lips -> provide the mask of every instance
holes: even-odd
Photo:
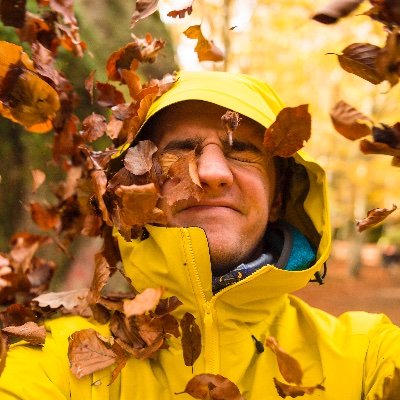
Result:
[[[198,210],[198,211],[202,210],[206,211],[207,209],[218,208],[225,208],[230,209],[234,211],[240,212],[240,211],[237,206],[227,202],[197,202],[199,203],[188,204],[181,207],[176,211],[179,212],[190,210]]]

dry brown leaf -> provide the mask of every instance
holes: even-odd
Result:
[[[381,222],[389,215],[394,212],[397,208],[397,206],[393,204],[393,205],[391,209],[383,208],[377,208],[367,211],[367,215],[364,219],[356,221],[357,228],[359,232],[361,232],[372,227]]]
[[[266,339],[265,345],[273,351],[277,358],[278,366],[282,376],[287,382],[292,383],[299,385],[302,383],[303,371],[299,363],[295,358],[291,356],[280,347],[277,340],[271,336]]]
[[[377,56],[376,61],[376,70],[383,78],[389,82],[392,87],[398,83],[400,75],[400,29],[396,29],[388,34],[385,46],[380,50]]]
[[[331,24],[336,23],[339,19],[347,16],[356,9],[365,0],[334,0],[324,6],[313,15],[311,18],[321,23],[327,24]]]
[[[0,376],[5,368],[7,355],[8,349],[8,344],[7,339],[0,331]]]
[[[186,393],[196,399],[213,400],[244,400],[244,399],[236,385],[228,379],[221,375],[207,374],[199,374],[190,379],[186,386],[184,392],[174,394],[179,394]]]
[[[131,28],[133,28],[136,23],[140,20],[146,18],[155,12],[158,8],[158,0],[137,0],[136,2],[135,11],[132,16],[131,19]]]
[[[228,135],[229,141],[229,143],[232,147],[233,143],[233,134],[237,129],[239,125],[239,123],[241,119],[239,115],[239,113],[229,110],[221,117],[221,119],[222,125],[225,131]]]
[[[289,157],[294,154],[304,146],[304,142],[310,138],[311,132],[311,116],[308,111],[308,105],[304,104],[296,107],[287,107],[282,109],[279,113],[274,122],[266,131],[264,137],[264,145],[266,149],[272,156]]]
[[[286,383],[281,382],[275,378],[273,378],[274,383],[278,393],[281,398],[291,397],[294,398],[299,396],[303,396],[307,394],[312,395],[316,389],[324,391],[325,389],[322,384],[318,384],[314,386],[312,386],[290,385]]]
[[[374,6],[366,12],[364,14],[369,16],[373,19],[382,23],[389,28],[395,25],[400,25],[400,3],[396,0],[370,0],[370,3]]]
[[[155,314],[159,316],[162,316],[166,314],[170,313],[176,309],[178,307],[183,304],[176,296],[172,296],[164,299],[160,299],[160,300],[155,310]]]
[[[9,326],[2,329],[4,333],[15,336],[22,340],[26,341],[33,345],[40,345],[44,344],[46,336],[46,331],[44,326],[39,326],[34,322],[30,321],[20,326]]]
[[[205,61],[212,61],[216,62],[224,60],[224,55],[222,51],[216,46],[212,40],[208,40],[203,36],[200,25],[189,26],[189,28],[183,32],[188,38],[197,40],[195,51],[197,54],[200,62]]]
[[[61,225],[61,216],[59,211],[56,207],[48,206],[35,202],[30,202],[30,208],[31,218],[40,229],[44,230],[48,230],[53,229],[58,230]]]
[[[82,302],[84,302],[88,294],[88,288],[82,288],[84,289],[79,289],[67,291],[46,293],[38,296],[32,299],[32,301],[37,302],[39,307],[49,307],[53,309],[56,309],[61,307],[68,311],[71,311],[80,306]]]
[[[360,142],[360,149],[362,153],[367,154],[375,154],[390,155],[395,157],[399,157],[400,155],[400,148],[394,148],[390,146],[386,143],[377,142],[377,141],[372,142],[366,139],[362,139]]]
[[[129,148],[127,153],[124,159],[124,164],[126,169],[135,175],[143,175],[150,172],[153,166],[153,155],[157,152],[157,148],[152,141],[148,140],[143,140],[138,142],[138,144],[133,147]]]
[[[148,288],[143,291],[135,296],[132,300],[128,300],[124,301],[123,309],[126,317],[129,317],[137,315],[141,315],[151,310],[155,309],[164,291],[165,290],[161,287],[157,288]]]
[[[79,379],[94,372],[101,370],[113,364],[117,359],[117,355],[111,350],[111,344],[103,339],[99,333],[92,329],[85,329],[73,333],[69,339],[68,356],[72,373]]]
[[[33,183],[32,192],[35,194],[38,189],[44,182],[46,178],[46,175],[42,170],[38,169],[34,169],[30,172],[32,173]]]
[[[391,147],[395,149],[400,149],[400,122],[398,122],[392,126],[390,126],[385,124],[381,124],[373,127],[372,132],[373,138],[375,142],[384,143]]]
[[[94,258],[95,258],[95,270],[93,276],[89,293],[88,300],[89,304],[94,304],[98,302],[100,297],[101,292],[104,287],[108,281],[111,274],[111,270],[107,260],[102,253],[97,253]]]
[[[159,197],[159,193],[154,184],[150,182],[149,184],[141,185],[121,186],[116,189],[115,194],[121,198],[122,206],[119,214],[121,224],[131,227],[136,226],[143,226],[148,223],[153,223],[166,224],[166,217],[162,210],[156,207]]]
[[[24,24],[26,9],[26,0],[3,0],[0,4],[0,14],[2,23],[6,26],[12,26],[16,28],[22,28]]]
[[[378,55],[382,49],[375,45],[368,43],[355,43],[348,46],[343,50],[341,55],[338,55],[338,59],[341,66],[345,71],[356,75],[374,84],[378,84],[384,80],[384,77],[378,72],[376,64]]]
[[[102,115],[94,113],[84,119],[82,123],[82,129],[81,134],[83,138],[86,142],[92,142],[98,139],[104,135],[106,131],[107,125],[105,117]]]
[[[195,362],[200,355],[201,351],[201,334],[199,326],[195,323],[195,318],[191,313],[186,312],[180,321],[180,325],[182,333],[182,337],[181,339],[183,354],[184,361],[186,366],[193,366]]]
[[[372,122],[369,118],[347,103],[343,101],[339,101],[332,109],[330,112],[330,116],[333,124],[336,130],[342,135],[348,139],[353,140],[357,140],[372,133],[371,127],[367,124]]]
[[[112,85],[108,83],[104,83],[96,82],[97,98],[97,102],[100,106],[104,107],[108,107],[110,108],[116,106],[120,104],[125,103],[125,100],[122,92],[118,90]]]
[[[91,178],[93,183],[94,191],[98,204],[98,208],[101,210],[103,219],[108,225],[112,226],[112,222],[109,216],[108,210],[104,201],[103,197],[106,192],[107,184],[107,176],[103,170],[96,170],[91,172]]]
[[[191,4],[186,7],[179,10],[173,10],[167,13],[167,16],[174,18],[180,17],[179,18],[181,19],[185,17],[187,13],[187,15],[191,15],[191,14],[193,10],[192,4]]]
[[[168,176],[172,179],[175,184],[174,189],[169,195],[166,200],[171,205],[179,201],[192,198],[199,200],[203,192],[199,176],[197,170],[197,160],[195,150],[192,150],[177,159],[170,167],[168,171]]]

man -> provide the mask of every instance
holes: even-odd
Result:
[[[155,359],[141,360],[131,357],[117,379],[110,386],[112,367],[107,368],[78,380],[69,370],[67,354],[67,337],[75,331],[91,327],[107,336],[108,328],[77,317],[60,318],[47,324],[50,331],[43,351],[16,345],[9,354],[6,370],[0,380],[1,399],[113,399],[175,399],[194,375],[205,373],[222,375],[236,384],[245,400],[280,399],[273,378],[283,381],[275,354],[260,347],[270,335],[276,339],[285,351],[298,360],[304,373],[302,385],[312,387],[323,382],[324,390],[316,390],[305,398],[337,400],[380,399],[385,378],[393,376],[396,367],[400,367],[400,329],[383,316],[364,313],[347,313],[338,318],[312,308],[290,293],[306,285],[322,268],[328,256],[330,244],[330,230],[323,170],[302,151],[284,160],[270,156],[263,145],[263,133],[284,105],[266,84],[249,76],[215,72],[181,73],[175,85],[152,105],[137,140],[152,139],[161,153],[183,156],[195,150],[197,165],[197,173],[202,189],[199,199],[188,198],[177,202],[167,201],[174,195],[175,185],[172,179],[164,183],[159,207],[165,212],[169,227],[146,225],[148,236],[128,242],[117,234],[125,271],[139,291],[152,287],[166,287],[166,296],[176,295],[183,304],[172,313],[180,319],[186,311],[193,314],[200,327],[203,350],[191,369],[183,364],[181,341],[171,337],[168,349],[161,349]],[[228,110],[239,112],[241,120],[231,139],[221,124],[221,116]],[[187,394],[181,394],[182,399],[192,398]]]

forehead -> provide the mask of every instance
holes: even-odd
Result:
[[[191,100],[173,104],[157,113],[146,125],[144,129],[144,135],[148,137],[157,143],[163,142],[175,136],[190,137],[204,134],[209,130],[222,134],[226,134],[221,119],[228,109],[208,102]],[[262,145],[265,128],[258,123],[244,116],[240,116],[240,121],[237,129],[234,133],[234,137],[253,142]]]

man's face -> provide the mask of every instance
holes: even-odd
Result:
[[[274,195],[275,179],[275,169],[272,157],[266,154],[263,145],[263,128],[252,120],[242,118],[238,128],[233,135],[233,145],[229,144],[228,136],[221,124],[221,117],[227,109],[209,103],[197,101],[186,101],[169,108],[159,117],[153,137],[160,151],[182,155],[196,148],[198,174],[203,190],[200,200],[191,199],[171,205],[166,200],[173,191],[175,184],[168,179],[162,187],[162,199],[159,206],[166,214],[169,226],[178,227],[198,226],[205,230],[208,241],[213,271],[216,275],[223,274],[241,263],[250,261],[262,253],[262,239],[268,222]]]

